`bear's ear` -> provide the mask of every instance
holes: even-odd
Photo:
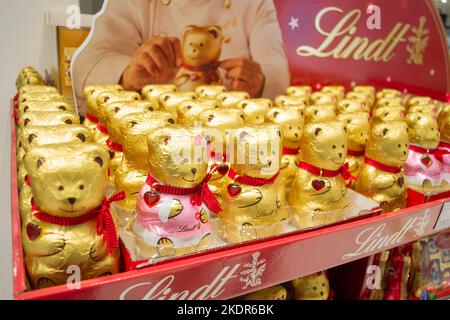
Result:
[[[95,162],[99,164],[100,168],[101,166],[102,168],[104,163],[103,160],[100,156],[97,156],[94,160]]]
[[[222,35],[222,30],[220,26],[210,26],[208,29],[209,33],[216,39],[221,37]]]
[[[389,131],[389,129],[388,128],[384,128],[383,131],[383,136],[387,136],[386,135]]]
[[[316,127],[314,131],[314,135],[317,137],[320,133],[322,130],[320,127]]]
[[[85,134],[81,133],[80,132],[77,136],[77,138],[81,140],[83,142],[87,141],[86,140],[86,138]]]
[[[193,25],[189,25],[185,27],[184,31],[184,35],[188,34],[188,33],[197,28],[197,26]]]
[[[34,134],[30,134],[28,137],[28,141],[30,145],[34,139],[38,137]]]
[[[39,169],[45,162],[45,158],[44,157],[40,157],[42,158],[37,159],[36,163],[36,167]]]
[[[276,117],[280,114],[278,113],[280,112],[277,111],[273,112],[273,118],[276,119]]]

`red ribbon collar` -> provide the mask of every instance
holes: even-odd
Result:
[[[214,62],[207,65],[201,66],[191,66],[187,64],[183,63],[180,68],[182,68],[190,71],[194,73],[191,75],[191,79],[195,81],[202,77],[206,78],[206,82],[209,83],[217,82],[219,81],[219,77],[216,71],[220,64],[218,62]]]
[[[204,180],[198,185],[194,187],[190,188],[183,188],[177,187],[161,184],[149,173],[146,183],[155,190],[160,193],[182,196],[191,195],[191,204],[199,206],[204,202],[206,206],[211,212],[216,213],[223,211],[216,197],[209,188],[208,183],[214,173],[218,167],[217,165],[213,165],[211,169],[208,173]]]
[[[89,113],[87,113],[86,116],[87,119],[92,122],[96,124],[97,124],[99,120],[91,114]]]
[[[269,179],[257,178],[250,177],[246,176],[239,176],[234,170],[230,168],[228,175],[231,179],[240,184],[248,185],[257,187],[265,185],[269,185],[273,184],[278,177],[279,176],[279,172]]]
[[[358,157],[363,156],[365,152],[363,151],[357,151],[349,149],[348,149],[347,153],[349,156]]]
[[[440,141],[439,147],[442,148],[446,148],[450,149],[450,142],[442,141]]]
[[[443,156],[446,155],[450,154],[450,151],[449,151],[442,149],[427,149],[416,145],[412,145],[412,143],[409,148],[411,150],[418,153],[423,154],[430,154],[435,156],[435,158],[442,162],[443,160]]]
[[[346,163],[338,169],[336,170],[332,170],[322,169],[302,161],[296,165],[298,166],[298,167],[314,175],[321,177],[327,177],[331,178],[340,175],[346,180],[350,179],[351,178],[351,174],[349,171],[349,167],[348,163]]]
[[[299,152],[300,148],[293,148],[283,147],[283,151],[282,149],[283,155],[297,155]]]
[[[193,72],[203,73],[208,72],[214,70],[218,68],[220,64],[217,62],[212,62],[212,63],[202,66],[192,66],[185,63],[184,63],[179,67],[185,69],[186,69]]]
[[[118,247],[118,238],[113,218],[110,212],[110,204],[125,199],[125,192],[121,192],[115,195],[114,195],[108,199],[105,198],[101,206],[81,216],[75,217],[58,217],[45,212],[40,211],[33,198],[31,201],[32,209],[34,216],[40,220],[47,223],[60,226],[74,226],[82,224],[95,218],[97,218],[96,225],[96,230],[98,235],[102,235],[107,246],[109,253]]]
[[[394,174],[400,173],[402,171],[402,167],[395,167],[386,165],[376,161],[367,157],[365,157],[365,163],[371,166],[383,171]]]
[[[110,133],[109,132],[108,129],[101,124],[99,123],[98,122],[96,127],[97,129],[98,130],[103,133],[106,134]]]
[[[113,142],[112,142],[110,138],[108,138],[106,142],[107,147],[111,150],[114,151],[119,152],[123,152],[123,148],[121,144]]]

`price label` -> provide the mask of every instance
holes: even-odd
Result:
[[[446,230],[444,229],[450,228],[450,201],[448,201],[444,203],[434,229],[437,231]]]

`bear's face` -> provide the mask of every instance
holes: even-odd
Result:
[[[441,134],[441,139],[448,142],[450,141],[450,104],[444,104],[442,107],[438,117],[438,123]]]
[[[306,123],[328,122],[336,119],[336,110],[333,104],[325,104],[323,105],[315,105],[309,106],[305,108],[305,119]]]
[[[360,100],[362,101],[370,107],[373,103],[375,98],[374,97],[374,93],[373,96],[370,92],[358,91],[353,91],[355,90],[348,92],[346,95],[346,99],[356,100]]]
[[[209,26],[205,27],[193,26],[188,26],[185,30],[183,38],[183,57],[185,63],[191,66],[203,66],[219,60],[221,53],[223,37],[221,28],[218,26]]]
[[[204,139],[202,130],[183,126],[174,126],[171,128],[160,128],[152,130],[148,136],[148,148],[149,152],[148,161],[150,172],[157,180],[167,185],[184,188],[190,188],[198,185],[205,179],[208,169],[208,165],[206,159],[204,159]]]
[[[245,123],[253,125],[258,125],[264,123],[264,118],[267,113],[272,106],[272,101],[268,99],[249,99],[240,101],[237,105],[237,108],[243,110],[244,114]]]
[[[335,122],[308,124],[305,127],[301,145],[300,159],[312,165],[322,169],[333,170],[337,170],[344,164],[347,154],[347,130],[345,125],[341,122]]]
[[[286,93],[288,96],[301,97],[305,97],[303,98],[309,99],[309,98],[312,93],[312,88],[309,86],[291,86],[286,89]]]
[[[79,118],[74,114],[69,112],[57,111],[36,111],[34,112],[29,112],[25,114],[20,119],[18,125],[20,129],[33,126],[40,126],[63,125],[73,125],[80,124]]]
[[[417,105],[426,105],[433,104],[432,99],[429,97],[412,97],[414,98],[410,98],[407,103],[409,107]]]
[[[98,116],[99,120],[102,124],[106,124],[107,113],[106,112],[107,105],[116,102],[128,102],[137,101],[141,98],[138,92],[130,91],[106,91],[108,92],[103,92],[99,94],[97,98]]]
[[[335,96],[339,100],[344,98],[345,94],[345,87],[343,86],[324,86],[321,90],[321,92],[325,93],[329,93]]]
[[[348,113],[365,112],[369,112],[369,108],[368,104],[364,101],[359,99],[341,99],[337,104],[337,109],[339,113]]]
[[[171,113],[174,117],[177,117],[177,108],[178,106],[181,102],[186,101],[197,100],[197,98],[194,92],[164,92],[166,93],[162,93],[159,97],[159,104],[161,108],[163,111]]]
[[[282,133],[283,139],[283,146],[290,148],[296,148],[300,147],[300,144],[303,133],[304,121],[304,117],[303,108],[299,107],[287,107],[283,108],[271,108],[266,116],[266,120],[269,122],[280,125]]]
[[[87,127],[80,125],[67,126],[65,125],[59,125],[55,126],[31,126],[26,128],[22,131],[21,142],[21,146],[27,151],[34,147],[52,144],[72,143],[76,142],[81,143],[87,143],[93,141],[93,136],[91,131]]]
[[[372,120],[374,123],[377,122],[386,122],[399,121],[403,121],[405,116],[405,109],[402,107],[382,107],[373,111],[372,116]]]
[[[328,92],[314,92],[311,96],[311,100],[312,104],[319,105],[327,104],[335,105],[335,104],[337,101],[337,97],[335,94]]]
[[[19,105],[19,116],[23,116],[26,113],[34,111],[58,111],[69,112],[73,113],[74,111],[73,106],[66,102],[62,101],[34,101],[30,100]]]
[[[162,85],[148,85],[144,86],[141,92],[143,98],[150,101],[155,104],[159,103],[158,100],[159,96],[163,93],[168,92],[178,92],[178,88],[174,85],[168,84],[164,84]]]
[[[25,157],[25,163],[30,179],[30,183],[34,199],[41,210],[50,214],[63,217],[76,217],[87,213],[101,205],[108,180],[108,169],[109,155],[107,150],[103,146],[93,143],[77,144],[39,146],[31,149]]]
[[[319,273],[317,274],[313,274],[302,278],[296,279],[291,282],[294,287],[296,292],[301,300],[326,300],[329,295],[329,281],[324,273]]]
[[[200,115],[204,112],[209,109],[216,109],[220,107],[218,103],[214,100],[205,100],[188,100],[183,102],[179,104],[177,109],[178,117],[178,123],[186,125],[194,125],[195,122],[200,122]]]
[[[376,104],[376,108],[387,107],[403,107],[403,102],[401,98],[382,98],[378,100]]]
[[[58,93],[58,91],[55,87],[44,85],[25,85],[19,89],[19,97],[25,95],[23,94],[32,93]]]
[[[129,158],[143,162],[145,162],[148,156],[147,136],[152,129],[168,126],[175,124],[175,119],[171,114],[159,111],[150,112],[134,113],[125,116],[120,120],[119,124],[121,135],[120,143],[122,144],[125,155]]]
[[[429,105],[414,105],[409,107],[407,113],[420,113],[424,114],[433,115],[433,116],[437,114],[435,105],[431,104],[427,104]]]
[[[366,148],[366,156],[374,160],[390,166],[398,167],[402,166],[408,157],[409,147],[408,127],[405,122],[390,122],[386,123],[373,124],[370,136]]]
[[[352,90],[354,92],[362,93],[366,93],[370,95],[371,97],[375,98],[376,90],[377,89],[373,86],[359,85],[355,86],[354,86]]]
[[[427,148],[437,148],[440,141],[440,134],[438,125],[437,121],[434,116],[430,115],[426,115],[419,113],[411,113],[406,116],[405,120],[409,128],[409,132],[410,142]]]
[[[132,113],[147,112],[153,112],[159,108],[149,101],[129,101],[127,102],[116,102],[106,105],[106,124],[109,130],[109,134],[110,138],[114,141],[120,141],[120,132],[119,123],[120,119],[127,115]]]
[[[368,114],[364,112],[359,112],[361,113],[343,114],[338,115],[337,120],[342,122],[346,125],[347,129],[348,137],[348,149],[356,151],[362,151],[364,150],[369,137],[370,131],[370,127],[369,118]]]
[[[402,97],[402,93],[400,91],[393,89],[384,89],[376,93],[376,96],[377,100],[384,99],[384,98],[391,99],[396,98],[400,98]]]
[[[27,93],[20,96],[18,101],[19,107],[20,109],[20,104],[31,101],[60,101],[65,99],[58,93],[51,93],[33,92],[29,92],[31,93]]]
[[[96,86],[91,86],[85,87],[84,92],[85,97],[86,99],[86,103],[87,111],[95,117],[98,117],[98,113],[97,98],[102,92],[119,91],[123,91],[123,87],[119,85],[94,85]]]
[[[220,103],[221,107],[226,108],[235,108],[236,106],[240,101],[250,99],[250,95],[246,92],[240,91],[228,91],[230,92],[225,92],[220,94],[216,96],[216,100]]]
[[[279,172],[282,152],[281,151],[282,145],[281,143],[282,139],[281,128],[277,125],[268,124],[259,126],[246,126],[238,128],[235,134],[236,148],[234,156],[235,158],[232,167],[238,174],[256,178],[261,178],[266,179],[270,178]]]
[[[198,98],[203,99],[215,99],[219,94],[224,93],[227,91],[226,87],[222,85],[200,85],[195,88],[195,92]]]
[[[294,106],[302,106],[304,107],[308,105],[308,98],[303,96],[292,96],[280,95],[275,98],[274,102],[275,106],[279,107]]]

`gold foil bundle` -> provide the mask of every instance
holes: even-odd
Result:
[[[46,94],[55,93],[59,93],[57,89],[58,88],[52,87],[54,86],[40,85],[26,85],[22,87],[21,87],[18,92],[19,93],[19,97],[29,93],[41,93]]]
[[[349,113],[364,112],[369,113],[370,109],[370,108],[363,100],[357,99],[341,99],[337,104],[337,109],[338,113]]]
[[[274,105],[277,107],[296,106],[302,106],[304,107],[308,105],[309,98],[304,96],[294,96],[280,95],[276,97],[274,101]]]
[[[337,97],[335,94],[328,92],[315,92],[310,96],[311,104],[316,105],[335,105],[337,101]]]
[[[200,117],[203,112],[210,109],[216,109],[220,107],[216,101],[212,100],[188,100],[181,102],[178,106],[177,111],[178,119],[178,123],[186,125],[190,125],[192,126],[197,122],[201,121]]]
[[[330,287],[328,278],[326,272],[319,272],[300,278],[291,281],[291,285],[293,286],[294,290],[294,300],[328,300],[330,291]]]
[[[311,93],[312,95],[312,90],[311,86],[291,86],[286,89],[286,95],[290,96],[299,97],[303,97],[307,99],[305,100],[309,100]]]
[[[160,95],[159,100],[159,105],[161,106],[161,110],[171,113],[174,117],[177,117],[177,108],[180,103],[184,101],[193,100],[197,100],[196,96],[194,92],[165,92]]]
[[[280,176],[284,181],[286,186],[290,187],[296,174],[297,174],[298,169],[295,162],[300,148],[301,139],[303,134],[304,120],[304,114],[301,107],[285,107],[283,108],[271,108],[266,117],[266,122],[277,124],[281,126],[282,136],[283,154],[280,167]]]
[[[370,109],[372,108],[375,102],[375,96],[369,92],[359,91],[351,91],[347,93],[346,94],[346,99],[355,100],[359,100],[363,101],[366,106]]]
[[[341,211],[349,205],[346,195],[346,183],[341,171],[347,157],[347,134],[345,126],[342,122],[334,122],[306,124],[301,142],[301,149],[296,163],[299,167],[298,173],[294,179],[288,201],[292,209],[293,223],[300,228],[307,228],[334,222],[340,219]]]
[[[57,111],[37,111],[33,112],[28,112],[23,116],[19,119],[18,126],[17,137],[21,136],[21,133],[24,128],[32,126],[40,126],[63,125],[71,125],[80,124],[79,118],[74,114],[69,112]]]
[[[35,204],[34,215],[30,215],[27,220],[22,222],[22,239],[25,262],[29,279],[33,288],[42,288],[58,285],[66,284],[71,274],[68,270],[67,266],[79,266],[81,280],[90,279],[119,272],[119,249],[113,246],[113,241],[117,242],[117,230],[102,231],[100,235],[97,223],[97,211],[93,211],[102,205],[106,188],[109,156],[105,148],[96,144],[86,143],[84,144],[68,144],[44,146],[32,148],[26,156],[25,163],[30,176],[30,184]],[[109,236],[104,238],[107,231]],[[106,214],[102,219],[107,219]]]
[[[225,92],[218,95],[217,95],[215,99],[220,103],[220,106],[224,108],[235,108],[236,106],[240,101],[250,99],[250,95],[246,92],[236,91],[228,91],[230,92]]]
[[[59,111],[75,113],[74,107],[70,104],[64,101],[37,101],[29,100],[31,101],[24,102],[19,105],[18,114],[19,118],[28,112],[41,111]]]
[[[430,115],[434,117],[436,117],[437,112],[434,104],[428,104],[426,105],[414,105],[409,107],[407,113],[421,113],[425,115]]]
[[[404,121],[405,115],[405,111],[404,107],[382,107],[375,109],[372,114],[371,121],[372,124],[380,123],[385,122],[400,121]]]
[[[141,91],[142,97],[146,100],[150,101],[151,103],[155,105],[159,105],[159,98],[161,94],[169,92],[174,93],[179,91],[175,85],[168,84],[164,84],[166,85],[148,85],[144,87]]]
[[[313,105],[306,107],[304,112],[305,114],[305,123],[309,124],[310,123],[327,122],[334,121],[336,118],[336,109],[334,105],[332,104],[325,104],[321,105]]]
[[[418,97],[413,97],[409,99],[407,103],[408,107],[410,107],[418,105],[428,105],[433,104],[433,100],[429,97],[417,96]]]
[[[129,210],[134,210],[136,206],[137,195],[142,185],[146,180],[148,172],[148,153],[147,136],[152,129],[169,126],[175,123],[174,117],[169,113],[158,111],[150,112],[134,113],[124,116],[119,122],[121,140],[117,142],[122,145],[124,156],[122,162],[118,167],[114,176],[117,189],[121,191],[125,191],[126,195],[125,199],[118,204]]]
[[[195,92],[198,98],[203,99],[215,99],[219,94],[224,93],[227,91],[226,87],[222,85],[200,85],[202,86],[198,86],[195,88]]]
[[[403,107],[403,102],[401,98],[383,98],[376,101],[375,108],[388,107]]]
[[[266,124],[261,126],[245,126],[237,129],[234,136],[236,148],[227,181],[228,185],[223,195],[224,206],[218,224],[217,231],[220,237],[226,241],[234,243],[277,235],[283,231],[282,221],[288,220],[288,213],[285,207],[285,192],[282,180],[279,176],[281,157],[281,130],[278,125]]]
[[[322,87],[321,92],[325,93],[329,93],[333,95],[337,98],[338,101],[345,98],[345,86],[335,85],[333,86],[326,86]]]
[[[402,94],[400,91],[393,89],[382,89],[382,90],[376,93],[376,99],[378,100],[386,98],[389,99],[398,98],[402,98]]]
[[[92,130],[95,130],[98,120],[99,115],[97,102],[97,98],[102,92],[119,91],[123,91],[123,87],[120,85],[95,85],[91,86],[84,87],[84,93],[86,100],[86,107],[87,111],[86,118],[83,124]]]
[[[369,139],[366,148],[365,156],[371,164],[366,162],[360,172],[359,177],[355,186],[355,190],[379,203],[385,213],[401,209],[406,206],[406,182],[402,167],[407,159],[409,150],[409,139],[407,130],[407,126],[405,122],[387,122],[373,125]]]
[[[53,92],[53,93],[34,92],[30,92],[24,94],[19,97],[18,101],[18,105],[19,109],[23,110],[24,108],[24,104],[29,101],[42,101],[46,102],[51,101],[66,102],[65,98],[58,93]]]
[[[272,101],[268,99],[264,99],[260,98],[261,99],[251,99],[243,100],[238,103],[236,107],[239,109],[243,110],[244,114],[244,119],[246,124],[255,125],[259,125],[264,123],[264,118],[267,113],[272,106]]]
[[[29,67],[24,67],[20,72],[17,78],[16,83],[17,90],[19,90],[23,87],[29,85],[45,85],[45,81],[35,68],[28,66]]]

